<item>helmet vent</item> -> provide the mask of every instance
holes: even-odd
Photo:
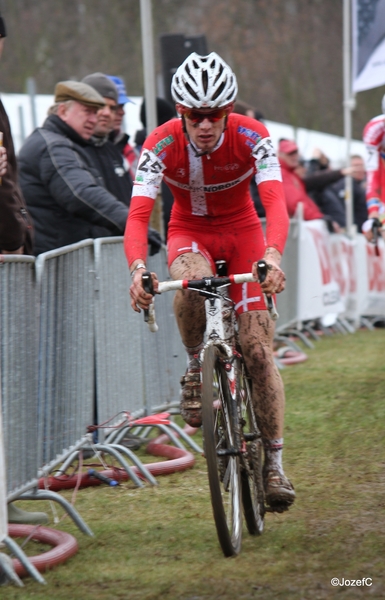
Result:
[[[206,93],[207,95],[208,85],[208,74],[206,70],[203,70],[202,73],[202,82],[205,95]]]
[[[195,100],[199,100],[199,96],[198,95],[186,80],[185,82],[185,87],[186,89],[189,93]]]
[[[225,88],[226,84],[224,83],[222,83],[217,89],[213,95],[212,98],[212,100],[216,100],[222,93]]]

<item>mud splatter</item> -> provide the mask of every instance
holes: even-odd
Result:
[[[183,343],[187,347],[193,347],[198,345],[203,341],[203,337],[206,325],[206,320],[204,302],[204,298],[194,291],[186,290],[176,292],[174,300],[174,310],[179,330]],[[193,253],[189,253],[178,256],[171,266],[170,272],[173,279],[196,279],[212,275],[210,266],[202,255]]]
[[[274,361],[273,348],[274,325],[265,311],[254,311],[240,315],[239,321],[239,335],[244,357],[252,382],[252,392],[253,403],[263,438],[270,439],[283,437],[283,424],[285,399],[282,379]]]

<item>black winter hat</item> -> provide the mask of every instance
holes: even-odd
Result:
[[[5,20],[4,22],[3,16],[2,18],[0,14],[0,38],[2,38],[6,37],[7,33],[6,32]]]
[[[107,76],[99,72],[98,72],[88,75],[82,79],[82,82],[87,84],[94,88],[103,98],[107,98],[115,100],[118,104],[118,90],[116,86]]]
[[[156,97],[157,120],[157,124],[160,125],[173,118],[176,117],[176,112],[174,106],[166,100],[162,98]],[[145,98],[143,100],[140,111],[140,119],[144,127],[146,127],[146,119]]]

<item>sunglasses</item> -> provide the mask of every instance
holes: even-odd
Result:
[[[212,123],[217,122],[226,117],[228,113],[226,109],[221,108],[208,112],[203,113],[198,110],[193,110],[187,109],[182,111],[182,115],[189,119],[193,124],[197,124],[202,123],[206,118]]]

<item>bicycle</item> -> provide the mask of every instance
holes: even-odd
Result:
[[[250,380],[238,340],[234,302],[226,295],[229,285],[254,281],[252,274],[224,275],[225,261],[217,261],[217,275],[196,280],[179,280],[159,282],[158,293],[181,289],[195,290],[205,297],[206,323],[205,345],[200,354],[202,393],[202,422],[204,450],[207,466],[212,508],[219,542],[225,556],[229,557],[240,553],[242,536],[242,507],[248,531],[254,536],[263,533],[265,511],[269,510],[265,505],[262,471],[262,440],[252,405]],[[154,302],[145,313],[145,319],[152,331],[157,331]],[[151,274],[145,271],[142,276],[143,288],[154,296]],[[265,261],[258,261],[258,276],[260,283],[266,278],[268,266]],[[272,298],[267,295],[266,300],[271,318],[276,319],[278,315]]]

